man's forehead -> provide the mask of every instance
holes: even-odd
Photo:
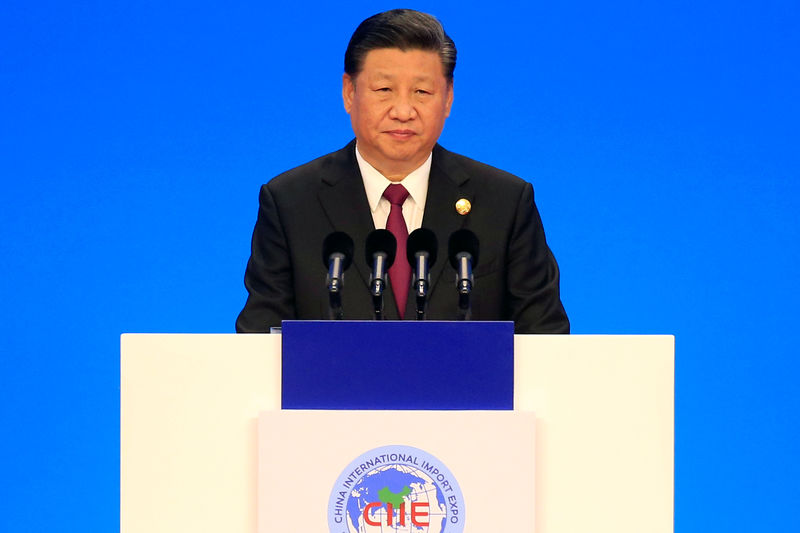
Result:
[[[376,68],[369,71],[369,77],[375,79],[386,79],[391,80],[395,79],[399,77],[397,73],[379,68]],[[434,76],[427,74],[417,74],[412,77],[412,81],[426,81],[434,79]]]
[[[439,54],[435,51],[423,49],[380,48],[369,51],[365,56],[360,75],[366,72],[371,79],[393,79],[401,75],[412,74],[415,81],[434,80],[439,73],[444,78],[444,69]]]

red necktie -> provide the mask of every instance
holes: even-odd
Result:
[[[395,260],[389,271],[389,275],[400,319],[403,319],[408,296],[411,278],[411,268],[406,258],[406,244],[408,236],[408,230],[402,212],[403,203],[410,194],[401,184],[392,184],[387,187],[382,196],[390,202],[391,207],[387,222],[386,227],[395,237],[397,241],[397,251]]]

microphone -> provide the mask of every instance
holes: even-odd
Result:
[[[450,264],[456,271],[456,286],[458,294],[458,307],[461,320],[470,320],[471,314],[470,294],[474,285],[473,270],[478,264],[479,245],[477,236],[471,231],[467,229],[460,229],[451,234],[448,244],[448,253]]]
[[[428,291],[430,283],[430,268],[435,264],[438,246],[436,236],[430,229],[420,228],[413,231],[409,236],[407,242],[407,258],[414,271],[413,287],[416,297],[417,320],[424,320],[426,311]]]
[[[387,273],[395,259],[397,247],[397,240],[390,231],[383,229],[378,229],[373,231],[367,236],[365,248],[365,256],[367,265],[371,267],[370,288],[370,293],[372,297],[374,310],[374,320],[383,320],[383,292],[387,283]]]
[[[341,300],[344,273],[352,262],[354,246],[353,240],[344,232],[333,232],[326,237],[323,242],[322,256],[323,264],[328,270],[326,281],[327,289],[329,293],[329,304],[330,318],[336,320],[344,319]]]

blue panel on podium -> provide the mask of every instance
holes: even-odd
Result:
[[[509,410],[513,409],[513,322],[366,321],[284,321],[282,325],[282,409]]]

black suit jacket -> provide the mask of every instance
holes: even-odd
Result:
[[[516,333],[569,333],[569,322],[560,299],[558,266],[548,246],[530,184],[508,173],[448,151],[438,145],[434,148],[425,210],[422,225],[436,234],[441,252],[432,268],[427,317],[432,320],[453,320],[457,318],[456,274],[445,255],[450,234],[460,228],[471,229],[480,241],[479,263],[474,272],[475,282],[472,297],[472,320],[513,320]],[[324,319],[328,318],[327,269],[323,264],[321,249],[324,238],[333,231],[343,231],[351,236],[355,244],[353,265],[346,273],[342,299],[345,319],[370,319],[374,311],[368,290],[371,265],[367,264],[364,255],[365,239],[374,226],[355,154],[355,140],[344,148],[277,176],[261,188],[259,212],[252,239],[252,251],[245,274],[245,284],[250,296],[236,323],[237,332],[263,332],[280,325],[282,319]],[[397,320],[398,315],[392,290],[384,292],[386,319]],[[473,207],[467,215],[460,215],[455,208],[456,200],[469,199]],[[405,315],[406,319],[415,317],[413,293],[409,298]],[[405,253],[398,251],[397,260],[405,260]]]

